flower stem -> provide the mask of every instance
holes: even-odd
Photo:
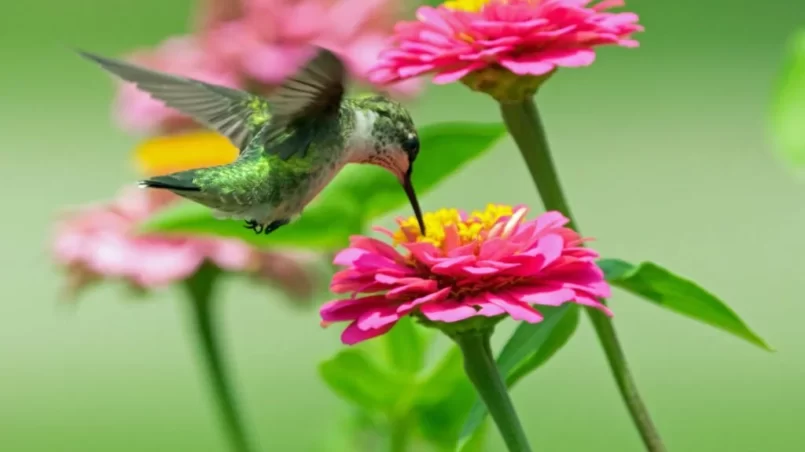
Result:
[[[409,426],[407,420],[403,419],[393,419],[391,423],[390,445],[389,452],[405,452],[408,450],[409,438]]]
[[[563,193],[551,156],[545,132],[536,106],[532,98],[528,98],[520,102],[500,104],[503,120],[521,152],[537,188],[546,209],[559,211],[570,219],[570,227],[578,231],[567,201]],[[586,309],[589,315],[605,353],[620,392],[637,427],[647,450],[653,452],[666,451],[662,441],[638,392],[636,385],[628,367],[624,353],[620,345],[611,319],[596,309]]]
[[[224,364],[214,321],[213,309],[215,308],[212,293],[221,271],[211,265],[205,264],[195,275],[186,281],[186,289],[189,297],[192,320],[200,353],[205,365],[212,391],[217,403],[221,417],[230,440],[233,452],[251,452],[252,449],[247,439],[242,421],[240,417]]]
[[[531,452],[531,448],[508,393],[506,385],[501,376],[494,359],[490,344],[491,330],[472,330],[461,333],[455,334],[454,338],[462,352],[465,371],[487,408],[503,438],[508,450],[512,452]]]

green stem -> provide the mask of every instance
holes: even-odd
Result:
[[[392,419],[390,427],[391,428],[390,443],[390,452],[405,452],[408,450],[409,436],[409,427],[407,419],[401,418]]]
[[[503,438],[508,450],[512,452],[531,452],[531,448],[508,393],[507,387],[497,367],[490,345],[491,330],[473,330],[456,334],[454,338],[461,350],[463,357],[465,371],[487,408]]]
[[[219,412],[232,445],[232,450],[236,452],[248,452],[252,451],[241,420],[223,361],[218,337],[216,333],[213,310],[216,307],[212,295],[215,284],[221,271],[211,265],[205,264],[195,275],[186,281],[186,289],[189,297],[192,320],[200,353],[204,362],[213,394],[218,405]]]
[[[532,99],[530,98],[518,103],[501,103],[500,108],[505,124],[520,150],[538,190],[546,210],[557,210],[570,219],[570,226],[578,231],[567,201],[563,193],[551,155],[542,123],[536,106]],[[647,450],[653,452],[661,452],[665,449],[658,432],[651,419],[649,413],[638,392],[636,385],[628,367],[624,353],[620,345],[611,319],[596,309],[586,309],[589,315],[605,353],[620,392],[637,427]]]

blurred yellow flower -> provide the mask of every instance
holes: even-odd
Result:
[[[191,169],[227,164],[232,162],[238,157],[238,150],[228,139],[221,135],[210,131],[202,130],[172,135],[160,136],[147,139],[135,148],[134,156],[136,168],[143,174],[150,177]]]

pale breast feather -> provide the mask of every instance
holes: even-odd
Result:
[[[354,152],[368,152],[372,150],[374,143],[373,130],[378,117],[376,112],[369,110],[358,110],[355,112],[354,127],[348,141],[348,147]]]

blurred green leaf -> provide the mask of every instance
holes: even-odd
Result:
[[[436,404],[449,397],[456,385],[460,385],[464,381],[468,381],[463,370],[463,360],[459,348],[451,343],[451,348],[436,365],[433,370],[421,382],[418,386],[417,393],[415,399],[417,403],[425,405],[432,404]]]
[[[767,350],[773,350],[770,346],[750,329],[725,303],[693,282],[683,278],[654,263],[644,262],[636,266],[618,259],[602,259],[598,263],[603,270],[607,279],[611,284],[668,309],[700,321],[737,336]]]
[[[417,386],[417,391],[414,401],[414,411],[419,431],[426,440],[443,450],[454,451],[460,430],[467,412],[472,405],[474,398],[474,390],[464,373],[462,356],[457,346],[451,343],[451,348],[436,365],[432,371]]]
[[[471,436],[459,444],[459,452],[484,452],[486,449],[487,434],[489,429],[489,422],[486,418]]]
[[[340,352],[333,358],[322,363],[319,368],[320,374],[324,380],[333,391],[344,399],[348,400],[369,411],[387,412],[393,409],[399,396],[400,381],[393,375],[381,369],[368,356],[362,349],[348,349]]]
[[[542,345],[533,353],[513,369],[506,378],[507,384],[510,388],[521,379],[534,371],[546,362],[558,352],[561,348],[565,346],[575,332],[579,322],[579,314],[580,308],[575,305],[570,305],[567,313],[561,317],[551,333]]]
[[[408,203],[407,199],[396,178],[384,169],[368,165],[347,165],[304,211],[301,217],[289,225],[267,235],[257,234],[244,228],[244,222],[215,219],[208,208],[186,200],[164,211],[140,227],[142,232],[183,233],[236,237],[256,246],[285,245],[327,250],[346,246],[350,235],[364,232],[368,222]],[[419,129],[421,148],[413,173],[413,183],[419,196],[428,192],[461,168],[490,149],[505,133],[504,125],[466,122],[428,124]]]
[[[426,348],[425,339],[420,332],[421,327],[417,325],[411,316],[405,316],[399,320],[392,330],[385,334],[382,339],[386,346],[387,355],[392,366],[396,370],[405,374],[413,376],[417,374],[424,366]]]
[[[382,416],[374,415],[355,407],[349,407],[348,415],[335,416],[335,420],[330,422],[327,434],[323,435],[318,444],[317,451],[324,452],[370,452],[379,450],[384,441],[383,421]]]
[[[323,205],[319,202],[307,209],[301,217],[291,225],[283,227],[267,235],[255,233],[246,229],[243,222],[215,219],[208,208],[193,202],[184,201],[154,216],[140,228],[142,232],[177,233],[186,233],[240,238],[249,243],[257,246],[280,245],[309,248],[323,251],[342,247],[348,244],[348,236],[362,229],[354,205],[350,202],[333,200]],[[353,214],[345,214],[353,208]]]
[[[428,405],[415,405],[414,409],[417,414],[419,431],[426,440],[444,449],[455,450],[466,414],[472,406],[475,394],[474,389],[468,380],[463,380],[450,390],[450,394],[439,402]]]
[[[542,322],[535,324],[523,323],[516,329],[511,338],[507,341],[497,359],[498,369],[509,385],[514,383],[523,377],[525,373],[513,374],[518,378],[512,379],[513,373],[522,366],[530,367],[532,371],[552,356],[567,342],[567,338],[562,337],[571,335],[573,331],[567,332],[570,322],[563,322],[564,318],[570,316],[578,316],[578,313],[572,314],[579,308],[574,304],[568,303],[558,307],[539,307],[544,317]],[[463,426],[460,437],[462,442],[472,435],[485,419],[487,412],[485,405],[475,396],[474,404]],[[557,347],[550,351],[549,347]],[[544,356],[541,362],[539,356]]]
[[[805,31],[801,31],[791,40],[790,49],[781,76],[777,83],[772,103],[771,124],[776,149],[793,165],[800,167],[805,165]]]

